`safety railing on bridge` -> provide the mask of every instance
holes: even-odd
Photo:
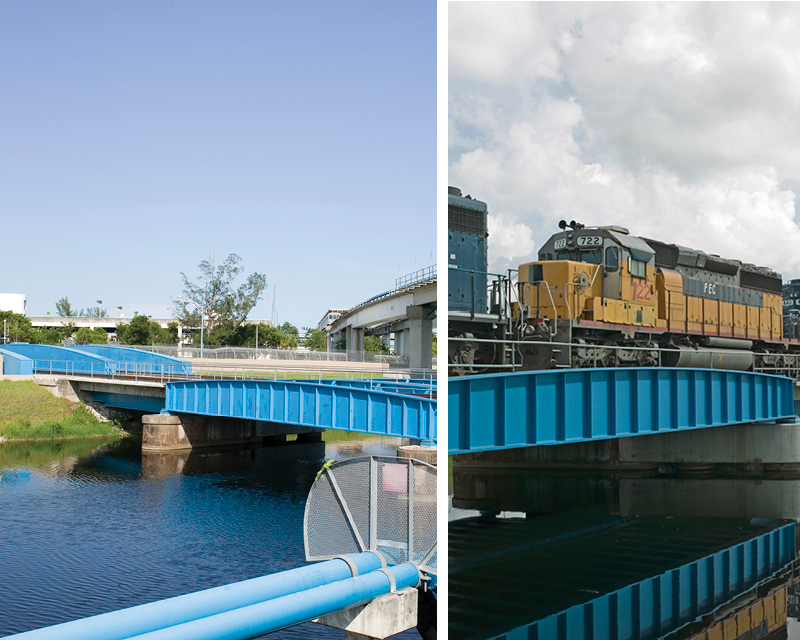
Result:
[[[353,367],[345,369],[326,369],[310,370],[304,367],[281,366],[277,367],[246,365],[233,365],[221,364],[209,365],[186,363],[178,364],[108,361],[80,361],[47,359],[43,360],[30,360],[30,374],[49,375],[64,375],[72,377],[113,378],[167,382],[175,380],[202,379],[267,380],[297,380],[344,383],[357,381],[366,388],[375,388],[381,385],[393,385],[399,389],[426,389],[428,393],[435,393],[436,383],[436,371],[427,369],[381,370]]]
[[[263,361],[279,360],[296,361],[357,362],[403,365],[408,363],[408,356],[399,356],[366,352],[361,356],[341,351],[320,351],[285,349],[271,349],[247,347],[203,347],[202,354],[203,359],[243,359]],[[170,345],[155,345],[153,346],[129,346],[132,348],[182,358],[196,359],[201,357],[201,349],[197,347]]]
[[[448,341],[457,346],[451,352],[459,353],[458,345],[501,345],[509,349],[496,351],[509,353],[507,362],[478,363],[466,360],[447,363],[448,371],[455,374],[471,374],[521,370],[525,367],[525,355],[532,356],[536,350],[550,350],[552,369],[581,368],[604,368],[618,366],[657,366],[725,370],[751,371],[800,378],[800,354],[776,353],[759,353],[743,349],[677,346],[673,348],[595,344],[574,342],[570,343],[544,340],[485,339],[449,336]]]
[[[345,317],[351,312],[361,307],[368,305],[381,299],[397,293],[409,287],[422,282],[428,282],[436,279],[436,265],[434,265],[428,269],[431,269],[433,275],[398,286],[391,290],[380,293],[358,304],[344,312],[334,323],[334,325],[339,322],[340,319]],[[408,277],[414,276],[414,274],[410,274]],[[396,281],[402,280],[404,278],[401,278]]]
[[[431,266],[421,269],[396,279],[395,286],[395,290],[403,288],[422,282],[432,280],[437,278],[437,265],[431,265]]]

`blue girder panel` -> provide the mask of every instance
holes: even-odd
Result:
[[[153,413],[160,413],[164,408],[164,399],[159,397],[135,395],[95,391],[93,394],[93,401],[103,403],[110,407],[122,408]]]
[[[620,640],[659,638],[708,613],[748,591],[790,563],[795,557],[795,523],[790,523],[726,549],[573,607],[533,623],[496,636],[505,640],[527,640],[531,638],[568,638],[576,640],[589,640],[614,637]]]
[[[573,369],[485,375],[450,378],[448,382],[448,419],[449,453],[454,454],[517,447],[570,443],[689,429],[778,420],[793,417],[793,380],[787,377],[747,372],[698,369],[654,367],[646,368]]]
[[[169,412],[188,413],[249,419],[312,427],[401,437],[430,441],[436,441],[436,401],[417,396],[311,382],[260,380],[192,380],[166,383],[165,409]]]

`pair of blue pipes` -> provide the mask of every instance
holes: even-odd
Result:
[[[420,578],[418,568],[409,562],[386,568],[380,557],[370,551],[343,559],[335,559],[308,566],[78,620],[8,636],[8,640],[244,640],[300,623],[350,607],[367,603],[395,588],[416,587]]]

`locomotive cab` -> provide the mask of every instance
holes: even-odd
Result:
[[[609,323],[651,327],[656,326],[656,272],[653,249],[641,239],[630,235],[627,229],[618,226],[586,227],[576,225],[552,236],[540,250],[538,261],[521,265],[519,269],[520,299],[530,310],[530,318],[573,321],[583,324]]]

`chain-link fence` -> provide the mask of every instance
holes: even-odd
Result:
[[[202,351],[202,357],[212,359],[240,359],[263,360],[354,362],[370,362],[400,366],[408,366],[409,362],[408,356],[401,356],[387,355],[365,352],[363,356],[342,351],[316,351],[306,350],[260,349],[248,347],[204,347]],[[176,345],[149,345],[129,347],[181,358],[201,358],[201,348]]]
[[[307,500],[304,522],[304,541],[307,560],[325,560],[341,555],[378,550],[390,565],[411,561],[428,573],[437,574],[436,539],[436,467],[414,459],[371,456],[352,459],[332,464],[318,475]]]

